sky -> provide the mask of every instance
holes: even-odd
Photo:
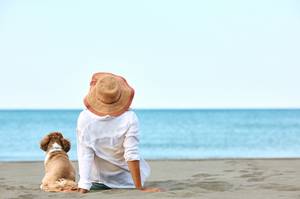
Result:
[[[0,109],[28,109],[83,108],[82,99],[87,93],[91,76],[96,72],[111,72],[125,77],[136,92],[132,108],[300,108],[300,2],[296,0],[254,0],[250,1],[216,0],[205,1],[195,0],[134,0],[112,0],[108,1],[96,0],[75,1],[71,0],[30,0],[24,1],[0,0]]]

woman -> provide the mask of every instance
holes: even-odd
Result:
[[[130,87],[124,78],[110,73],[95,73],[92,78],[88,95],[85,97],[84,102],[86,109],[81,112],[78,119],[77,128],[77,149],[80,179],[78,183],[79,192],[85,193],[91,190],[100,190],[114,188],[135,188],[144,191],[154,192],[159,190],[155,188],[144,188],[143,185],[150,172],[150,168],[143,158],[140,157],[138,149],[139,137],[138,119],[135,113],[129,109],[134,95],[134,89]]]

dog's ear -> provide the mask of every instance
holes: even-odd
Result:
[[[61,141],[63,150],[67,153],[70,149],[71,148],[71,144],[69,140],[62,138]]]
[[[40,148],[45,151],[47,151],[49,142],[50,142],[50,136],[48,135],[46,136],[41,140],[40,144]]]

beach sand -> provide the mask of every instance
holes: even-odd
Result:
[[[287,199],[300,198],[300,159],[226,159],[222,160],[193,160],[148,161],[152,169],[152,174],[145,185],[152,187],[159,187],[165,189],[165,192],[153,193],[145,193],[135,190],[114,189],[110,190],[89,193],[84,195],[77,193],[50,193],[44,192],[39,189],[40,183],[43,176],[43,162],[24,162],[0,163],[0,198],[29,199],[34,198],[38,199],[47,198],[109,198],[128,198],[132,199],[137,198],[154,198],[158,199],[167,198],[191,198],[220,199],[248,199],[268,199],[285,198]]]

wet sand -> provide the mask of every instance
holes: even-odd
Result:
[[[78,193],[48,193],[40,190],[39,186],[44,173],[43,168],[43,162],[0,162],[0,198],[6,199],[10,198],[19,199],[33,199],[53,198],[57,199],[64,198],[115,198],[141,198],[145,199],[150,198],[160,199],[167,198],[189,198],[222,199],[245,199],[249,198],[261,199],[276,198],[287,199],[300,198],[300,159],[222,159],[218,160],[181,160],[159,161],[148,161],[152,169],[152,173],[145,186],[154,187],[158,187],[166,190],[158,193],[144,193],[136,190],[116,189],[94,192],[83,195]]]

